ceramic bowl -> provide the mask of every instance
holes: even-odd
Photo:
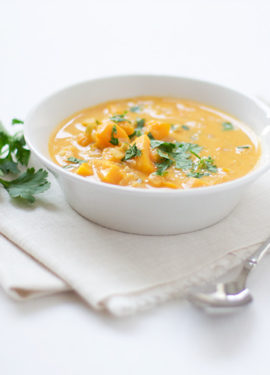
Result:
[[[270,136],[268,132],[270,123],[269,111],[268,107],[255,98],[230,88],[209,82],[176,76],[144,75],[127,75],[91,80],[68,87],[48,97],[36,106],[27,117],[25,123],[25,138],[32,152],[56,177],[70,206],[87,219],[106,227],[117,230],[132,233],[152,235],[162,235],[183,233],[198,230],[213,225],[229,214],[238,203],[246,188],[262,174],[267,170],[270,164]],[[262,143],[262,155],[256,168],[245,176],[232,181],[217,185],[187,190],[159,189],[143,189],[113,185],[95,181],[90,181],[80,176],[69,172],[54,163],[49,156],[48,145],[49,137],[54,128],[64,119],[75,112],[108,100],[127,98],[141,95],[164,96],[170,96],[194,100],[215,107],[228,113],[249,125],[260,138]]]

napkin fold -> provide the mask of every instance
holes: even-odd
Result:
[[[118,232],[104,228],[83,218],[69,207],[55,179],[51,177],[52,188],[39,197],[34,205],[28,206],[10,200],[4,189],[0,189],[0,234],[0,284],[11,297],[21,299],[72,289],[77,293],[94,309],[105,309],[114,314],[120,316],[134,313],[154,306],[169,299],[184,296],[191,287],[213,280],[240,264],[270,233],[270,174],[268,173],[251,186],[234,212],[219,223],[207,229],[187,234],[167,236],[143,236]]]

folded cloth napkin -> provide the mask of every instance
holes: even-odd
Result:
[[[240,264],[255,248],[261,242],[270,234],[270,174],[268,173],[251,186],[234,212],[221,222],[207,229],[187,234],[168,236],[144,236],[122,233],[107,229],[86,220],[69,207],[55,179],[51,177],[52,186],[47,192],[39,196],[35,204],[27,206],[10,200],[5,190],[0,189],[0,258],[0,284],[10,296],[20,299],[71,289],[78,293],[89,305],[96,309],[105,309],[118,316],[129,314],[151,307],[169,299],[185,295],[190,287],[213,280]]]

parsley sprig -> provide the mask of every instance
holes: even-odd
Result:
[[[10,135],[3,126],[1,123],[0,126],[0,183],[6,190],[9,194],[11,198],[18,198],[33,203],[35,199],[34,195],[41,193],[49,188],[50,184],[47,180],[48,172],[44,170],[40,169],[36,172],[34,168],[27,169],[26,171],[21,172],[21,167],[27,167],[29,162],[30,155],[30,151],[27,146],[22,132],[19,132],[14,135]],[[23,124],[23,121],[18,119],[12,119],[12,125]],[[16,178],[10,179],[4,179],[2,178],[10,174]]]

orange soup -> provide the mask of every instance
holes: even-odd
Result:
[[[261,153],[259,140],[250,128],[231,116],[215,108],[199,103],[188,100],[166,97],[137,97],[128,99],[107,102],[77,112],[59,124],[50,137],[49,146],[49,152],[54,162],[71,172],[89,179],[94,179],[107,183],[138,188],[162,188],[185,189],[213,185],[236,179],[248,173],[256,166]]]

